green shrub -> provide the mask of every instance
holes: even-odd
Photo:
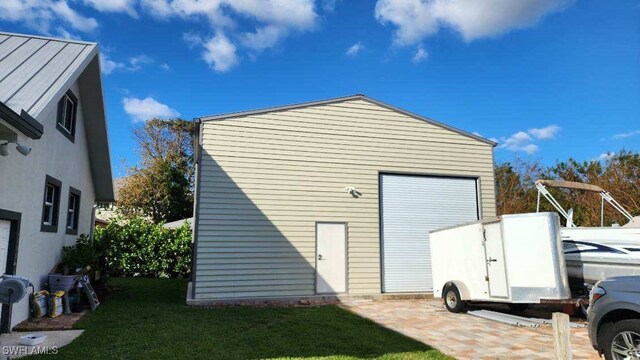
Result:
[[[64,246],[62,258],[63,264],[68,267],[69,271],[73,273],[76,269],[85,267],[86,266],[91,266],[91,273],[101,270],[100,267],[100,261],[99,250],[91,240],[89,236],[85,234],[81,234],[78,238],[76,244],[73,246]]]
[[[115,222],[95,230],[93,244],[81,237],[75,247],[66,247],[64,253],[67,257],[64,265],[78,263],[90,265],[94,258],[92,254],[95,254],[96,269],[109,276],[128,277],[149,277],[172,278],[186,277],[190,274],[191,260],[191,230],[188,224],[174,230],[167,229],[142,219],[134,219],[125,223],[119,224]]]

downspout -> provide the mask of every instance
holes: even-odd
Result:
[[[194,164],[195,168],[194,189],[194,206],[192,230],[192,256],[190,282],[191,282],[191,293],[190,295],[191,299],[195,299],[196,293],[197,256],[198,238],[199,212],[199,189],[201,161],[202,143],[202,121],[198,118],[193,119],[194,125],[194,132],[193,136],[194,146]]]
[[[94,238],[95,224],[96,218],[96,214],[98,207],[97,203],[96,205],[95,203],[92,208],[91,218],[90,231],[89,237],[91,242],[93,242]]]

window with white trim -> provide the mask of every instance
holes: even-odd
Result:
[[[78,223],[80,207],[80,203],[81,195],[80,191],[70,186],[69,195],[68,208],[67,213],[66,230],[66,234],[77,235],[78,229]]]
[[[47,175],[45,184],[43,206],[41,229],[44,232],[57,232],[60,197],[61,182],[53,177]]]
[[[58,111],[56,128],[64,135],[73,142],[75,134],[77,107],[77,97],[69,89],[58,102]]]

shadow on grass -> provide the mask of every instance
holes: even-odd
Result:
[[[69,345],[61,349],[55,359],[101,358],[188,359],[192,358],[215,359],[311,358],[315,357],[409,359],[445,359],[444,355],[421,343],[401,335],[335,306],[273,308],[265,307],[194,308],[185,306],[186,281],[166,279],[111,279],[110,284],[116,288],[112,296],[95,312],[89,314],[75,325],[86,330],[84,334]]]

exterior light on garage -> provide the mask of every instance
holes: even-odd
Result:
[[[360,198],[358,197],[362,196],[362,193],[358,191],[355,187],[346,187],[345,189],[349,194],[355,198]]]

